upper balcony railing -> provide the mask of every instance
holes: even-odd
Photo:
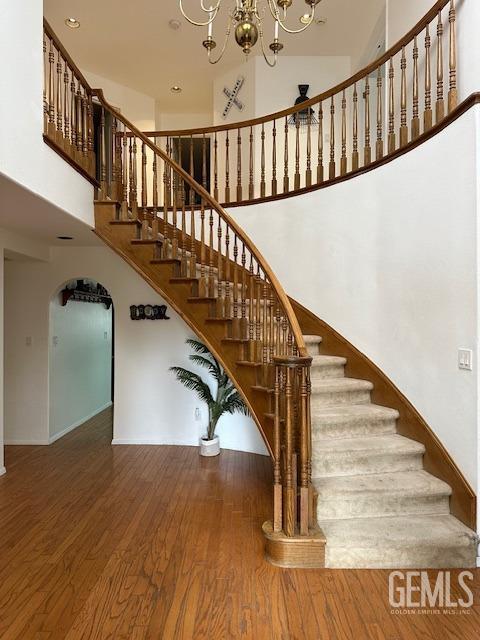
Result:
[[[83,75],[56,36],[47,21],[44,20],[43,38],[44,78],[43,102],[44,108],[44,140],[88,178],[95,182],[96,168],[94,145],[94,131],[92,90]]]
[[[296,194],[326,185],[368,169],[398,152],[443,121],[457,106],[456,10],[454,0],[439,0],[414,28],[382,56],[347,80],[327,91],[297,106],[263,117],[237,123],[185,130],[148,132],[147,136],[184,166],[216,199],[226,204],[238,204]]]

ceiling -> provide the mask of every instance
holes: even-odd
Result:
[[[232,36],[224,59],[217,65],[209,65],[202,44],[206,29],[192,26],[182,18],[177,0],[137,0],[133,2],[125,0],[44,0],[44,12],[47,19],[79,67],[140,91],[159,100],[164,112],[195,112],[210,111],[212,103],[212,85],[214,78],[244,60],[243,55]],[[362,56],[385,4],[385,0],[322,0],[317,7],[317,15],[327,18],[326,25],[313,25],[300,35],[281,34],[285,55],[347,55],[356,58]],[[292,24],[295,28],[300,25],[297,18],[308,8],[301,0],[295,0],[290,10]],[[213,28],[219,49],[223,38],[225,18],[219,14]],[[184,7],[194,18],[199,19],[199,0],[184,0]],[[81,27],[75,30],[67,27],[64,22],[67,17],[73,17],[80,21]],[[168,24],[171,19],[180,20],[181,28],[174,32]],[[184,89],[181,94],[173,94],[169,88],[177,84]],[[234,0],[223,0],[223,15]],[[274,24],[269,21],[265,30],[268,42],[269,29]]]

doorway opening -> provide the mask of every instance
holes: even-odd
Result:
[[[63,284],[50,301],[49,389],[49,443],[53,442],[112,406],[114,394],[114,309],[110,293],[102,284],[92,279],[77,278]]]

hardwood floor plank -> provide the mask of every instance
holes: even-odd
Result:
[[[218,458],[199,458],[196,447],[150,446],[111,446],[111,410],[106,411],[48,447],[6,447],[7,474],[0,479],[0,639],[5,640],[354,640],[477,640],[480,631],[479,570],[475,571],[475,605],[467,615],[394,615],[388,601],[388,571],[281,570],[265,562],[261,523],[271,515],[271,462],[267,457],[224,450]],[[462,596],[453,578],[452,596]],[[439,572],[429,572],[432,584]]]

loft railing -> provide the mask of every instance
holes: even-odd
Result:
[[[44,74],[43,106],[44,118],[44,140],[88,178],[94,180],[96,173],[94,145],[94,135],[92,91],[88,83],[60,42],[46,20],[44,20],[43,39]]]
[[[290,537],[308,535],[316,521],[311,476],[310,370],[311,363],[299,325],[288,298],[263,256],[238,225],[212,196],[173,160],[107,102],[102,91],[91,89],[49,26],[44,22],[44,48],[46,56],[44,104],[45,112],[45,141],[98,184],[97,198],[118,202],[118,221],[139,221],[139,241],[154,244],[158,249],[158,261],[177,264],[179,279],[198,282],[198,300],[212,300],[219,320],[231,323],[231,340],[242,345],[247,363],[259,369],[259,379],[274,398],[272,457],[274,466],[274,531]],[[251,406],[257,422],[262,422]],[[94,149],[97,149],[96,173]]]
[[[457,106],[456,10],[454,0],[439,0],[411,31],[377,60],[337,86],[295,107],[266,116],[232,124],[184,130],[148,132],[147,136],[168,153],[179,159],[179,149],[186,150],[190,157],[185,166],[194,175],[194,148],[198,143],[201,147],[202,171],[197,177],[219,202],[230,204],[300,193],[363,171],[376,162],[384,160],[442,122]]]

